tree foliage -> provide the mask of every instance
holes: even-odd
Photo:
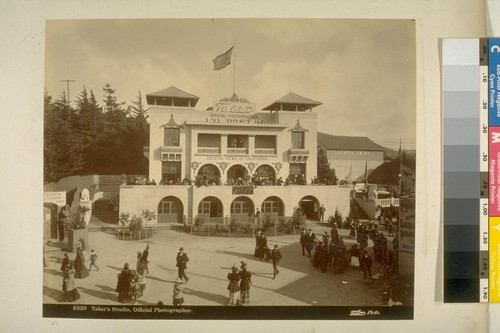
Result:
[[[147,174],[147,160],[143,154],[143,147],[149,143],[149,125],[147,121],[147,110],[143,105],[140,91],[137,101],[132,102],[132,106],[124,108],[125,102],[119,102],[113,88],[107,83],[103,90],[103,107],[99,105],[92,90],[88,92],[85,85],[77,98],[74,109],[68,104],[64,92],[55,102],[46,91],[44,103],[44,182],[52,182],[70,175],[99,174]]]
[[[320,183],[323,183],[329,185],[336,185],[338,182],[338,178],[336,175],[335,169],[330,167],[330,164],[327,157],[327,153],[325,149],[319,147],[317,157],[317,177]]]

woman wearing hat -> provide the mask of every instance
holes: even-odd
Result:
[[[240,276],[240,304],[249,303],[249,292],[251,284],[252,284],[251,279],[251,273],[247,271],[247,264],[243,261],[242,261],[240,266],[241,270],[239,274]]]
[[[176,306],[182,306],[183,302],[184,304],[183,293],[183,288],[182,284],[183,282],[181,278],[177,278],[175,281],[174,287],[173,290],[173,305]]]
[[[239,283],[240,279],[240,275],[238,271],[238,269],[233,263],[232,270],[227,276],[227,279],[230,281],[227,288],[229,291],[229,305],[238,305],[239,303],[239,294],[240,288]]]

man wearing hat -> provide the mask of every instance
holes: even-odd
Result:
[[[306,249],[308,253],[308,256],[311,257],[311,252],[314,246],[314,241],[316,240],[316,236],[312,231],[312,229],[309,229],[307,234],[306,235]]]
[[[274,273],[273,279],[277,278],[276,277],[279,273],[278,266],[279,260],[280,260],[282,256],[281,253],[278,248],[278,245],[276,244],[273,249],[271,253],[272,262],[273,266],[273,275]]]
[[[183,278],[187,282],[189,279],[186,274],[185,271],[187,268],[187,263],[189,259],[187,255],[184,251],[184,247],[180,247],[179,251],[176,258],[176,263],[177,261],[176,267],[178,267],[178,278],[182,280]]]

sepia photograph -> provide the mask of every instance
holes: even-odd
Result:
[[[233,319],[410,320],[414,318],[415,259],[417,125],[416,22],[410,19],[204,19],[71,19],[46,21],[43,120],[43,263],[43,318],[147,319]]]

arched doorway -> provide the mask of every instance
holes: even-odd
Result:
[[[197,174],[197,178],[196,182],[198,186],[203,185],[217,185],[217,184],[220,180],[220,172],[218,168],[214,165],[212,164],[206,164],[202,166],[201,166]]]
[[[261,207],[261,211],[263,215],[284,216],[284,205],[283,201],[279,198],[275,196],[271,196],[266,198],[263,202]]]
[[[157,212],[157,219],[158,223],[178,223],[183,224],[183,205],[180,199],[176,197],[172,196],[165,197],[159,202]]]
[[[253,176],[253,182],[257,185],[271,185],[275,182],[276,178],[276,174],[274,169],[272,166],[268,165],[260,165],[256,170]]]
[[[299,202],[299,206],[302,210],[307,219],[314,220],[318,220],[319,218],[319,200],[313,196],[304,196]]]
[[[231,215],[231,219],[234,218],[241,220],[246,220],[250,217],[252,217],[255,209],[253,201],[249,198],[245,196],[240,196],[235,198],[231,204],[230,211]]]
[[[201,200],[198,206],[198,216],[199,216],[205,219],[205,222],[219,222],[219,223],[223,222],[223,206],[222,202],[217,198],[212,196],[208,196]]]
[[[244,185],[242,184],[237,184],[240,182],[244,181],[248,176],[248,172],[246,168],[242,165],[237,164],[230,167],[227,172],[227,179],[229,183],[236,185]]]

